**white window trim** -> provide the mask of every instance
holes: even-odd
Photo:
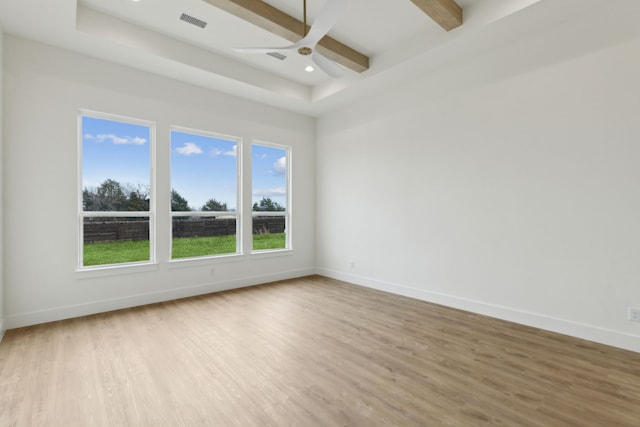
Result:
[[[286,204],[285,211],[264,211],[254,212],[252,203],[250,208],[252,219],[256,216],[285,216],[285,248],[259,250],[255,250],[251,247],[251,255],[277,254],[278,253],[284,254],[293,250],[292,241],[292,187],[291,183],[292,159],[292,147],[290,146],[253,139],[250,146],[257,145],[284,150],[286,153],[285,186],[286,190]],[[250,194],[253,194],[253,176],[251,176],[251,183]],[[251,242],[253,243],[253,225],[251,226],[252,234]]]
[[[77,202],[78,220],[78,261],[77,272],[96,271],[104,271],[116,269],[122,267],[136,267],[157,264],[156,259],[156,176],[155,172],[156,160],[156,122],[85,109],[79,109],[77,117],[77,192],[78,198]],[[150,200],[148,212],[135,211],[129,212],[120,211],[116,212],[110,211],[83,211],[83,205],[82,158],[83,138],[82,119],[85,116],[100,119],[116,121],[149,127],[149,149],[150,163],[149,196]],[[90,266],[83,266],[84,240],[84,217],[149,217],[149,234],[150,252],[148,261],[131,262]]]
[[[242,179],[243,157],[243,145],[241,137],[196,129],[181,126],[171,125],[169,132],[169,194],[173,188],[171,179],[172,173],[171,167],[172,149],[171,132],[175,131],[234,142],[236,143],[236,211],[171,211],[171,203],[169,203],[170,215],[170,226],[168,231],[169,243],[169,251],[168,258],[170,263],[193,263],[194,261],[218,259],[236,257],[243,254],[242,223],[242,202],[243,184]],[[173,248],[173,218],[182,216],[207,217],[234,217],[236,221],[236,252],[223,254],[215,254],[196,257],[178,258],[172,258]]]

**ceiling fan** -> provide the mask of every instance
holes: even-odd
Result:
[[[310,55],[314,63],[321,69],[330,76],[335,78],[343,76],[343,71],[340,66],[325,56],[319,53],[316,49],[318,42],[328,33],[338,20],[347,3],[347,0],[326,0],[325,5],[319,13],[313,23],[307,34],[306,7],[306,0],[303,0],[303,13],[304,17],[303,24],[303,38],[292,45],[284,47],[260,48],[237,48],[233,50],[244,53],[269,53],[281,51],[290,51],[295,50],[301,55],[306,56]]]

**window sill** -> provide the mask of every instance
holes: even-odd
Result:
[[[156,271],[160,268],[157,263],[145,263],[143,264],[132,264],[101,266],[83,268],[79,268],[75,271],[79,279],[87,279],[120,275],[142,273]]]
[[[241,254],[230,254],[226,255],[221,255],[205,257],[173,259],[168,262],[168,269],[177,269],[194,267],[205,266],[213,264],[235,262],[244,262],[245,256]]]
[[[291,249],[278,249],[276,250],[271,250],[257,251],[251,252],[251,259],[269,258],[273,257],[292,256],[294,251]]]

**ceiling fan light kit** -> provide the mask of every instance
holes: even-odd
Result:
[[[338,78],[344,75],[342,68],[337,64],[317,51],[316,47],[318,43],[331,29],[335,25],[346,6],[348,0],[326,0],[325,4],[319,13],[309,31],[307,33],[306,14],[306,0],[303,0],[303,33],[304,35],[302,39],[292,45],[284,47],[262,48],[239,48],[234,50],[244,53],[268,53],[288,51],[293,50],[304,56],[311,56],[312,61],[322,70],[331,77]],[[305,70],[310,72],[307,67]]]

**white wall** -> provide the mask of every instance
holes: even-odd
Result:
[[[627,321],[628,306],[640,307],[640,84],[640,29],[627,15],[637,17],[637,4],[633,11],[601,9],[497,48],[463,60],[320,119],[317,132],[317,272],[332,277],[630,349],[640,352],[640,324]]]
[[[314,272],[314,121],[309,118],[73,53],[11,36],[5,34],[5,141],[5,320],[8,328],[145,303],[308,274]],[[293,219],[293,252],[285,256],[245,256],[229,261],[206,261],[168,264],[169,242],[169,129],[172,124],[242,137],[246,145],[254,139],[292,145]],[[158,242],[159,267],[150,271],[115,275],[82,274],[77,272],[77,112],[81,108],[155,121],[157,125]]]
[[[1,26],[0,29],[0,339],[1,341],[5,331],[4,318],[4,279],[3,256],[3,212],[4,208],[3,191],[4,182],[3,167],[3,106],[4,102],[3,91],[3,34]]]

